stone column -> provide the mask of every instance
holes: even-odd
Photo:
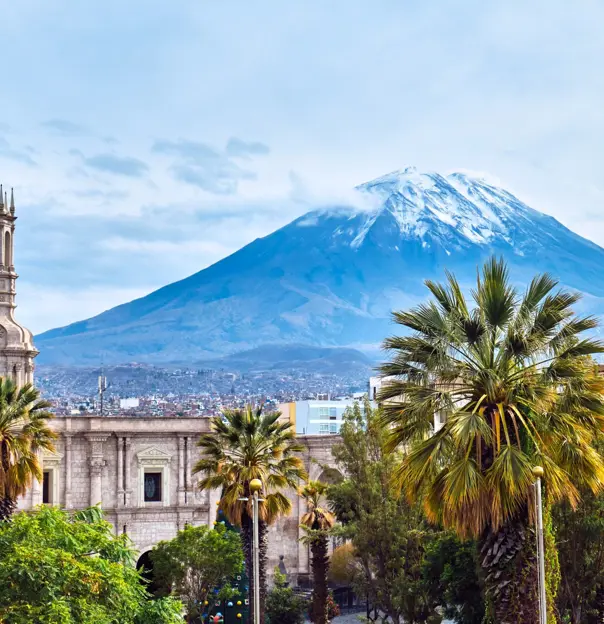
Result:
[[[28,383],[33,384],[34,382],[34,369],[35,369],[34,365],[31,361],[27,361],[29,362],[25,365],[25,383]]]
[[[296,497],[298,510],[297,545],[297,570],[299,575],[307,575],[310,573],[309,564],[309,546],[303,543],[302,539],[305,535],[305,534],[302,528],[302,516],[307,512],[307,507],[302,498],[298,496]]]
[[[132,460],[131,451],[132,446],[130,437],[125,437],[125,493],[126,507],[130,507],[133,506],[132,495],[131,470],[131,464]]]
[[[116,507],[122,507],[124,504],[124,476],[123,472],[124,466],[124,458],[123,454],[124,446],[123,438],[118,435],[117,438],[117,480],[116,503]]]
[[[18,387],[20,387],[24,385],[23,380],[23,364],[20,362],[16,362],[14,365],[14,371],[15,381]]]
[[[104,464],[104,460],[101,458],[90,458],[90,506],[102,504],[102,471]]]
[[[185,441],[185,437],[178,435],[178,474],[177,497],[178,505],[181,506],[185,504],[186,500],[186,490],[185,473],[186,469],[185,464],[185,451],[184,447]]]
[[[67,510],[72,508],[72,435],[65,435],[65,499],[64,503]]]
[[[42,504],[42,483],[35,478],[34,477],[32,485],[32,506],[37,506]],[[37,457],[41,467],[43,470],[43,461],[42,456],[40,452],[38,452]]]
[[[188,436],[186,446],[186,465],[185,482],[186,494],[185,499],[188,504],[193,505],[195,501],[193,483],[193,473],[192,475],[193,465],[192,460],[194,439],[190,436]]]
[[[103,434],[93,434],[86,436],[90,444],[89,467],[90,465],[90,505],[94,506],[102,502],[102,471],[106,462],[103,457],[103,444],[109,435]]]

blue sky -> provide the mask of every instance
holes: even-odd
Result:
[[[604,39],[601,35],[604,6],[599,0],[486,2],[475,0],[257,0],[127,0],[20,0],[1,7],[0,181],[15,188],[19,218],[17,240],[18,318],[35,332],[82,319],[195,272],[323,202],[346,196],[354,185],[407,165],[443,172],[462,169],[487,172],[534,207],[553,215],[576,231],[604,246]]]

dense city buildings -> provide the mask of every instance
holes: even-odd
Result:
[[[103,393],[102,414],[134,416],[158,415],[173,416],[213,416],[225,409],[241,407],[247,404],[264,405],[266,409],[276,409],[280,405],[298,401],[313,401],[319,399],[351,399],[360,393],[366,393],[366,371],[344,371],[339,374],[315,373],[299,369],[280,371],[233,371],[151,366],[131,364],[103,368],[63,367],[40,366],[37,371],[36,384],[46,398],[52,402],[57,415],[70,415],[101,412],[99,377],[106,378],[106,389]]]

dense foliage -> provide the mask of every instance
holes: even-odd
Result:
[[[194,473],[201,473],[200,489],[221,490],[220,508],[232,524],[241,527],[247,577],[252,579],[252,504],[249,484],[252,479],[259,479],[263,483],[259,498],[263,501],[259,504],[260,575],[260,613],[263,620],[266,591],[267,527],[280,516],[291,512],[291,502],[283,491],[287,488],[297,489],[300,481],[307,478],[303,463],[298,454],[304,450],[304,446],[296,440],[295,432],[290,423],[279,421],[279,413],[263,413],[262,408],[254,409],[249,406],[243,410],[225,411],[223,415],[212,419],[210,432],[201,436],[198,445],[203,456],[194,467]],[[252,613],[254,609],[252,592],[250,599]]]
[[[291,587],[288,587],[285,575],[281,574],[276,567],[274,574],[274,586],[268,594],[266,602],[266,611],[267,619],[269,624],[303,624],[305,619],[305,614],[308,604],[304,598],[296,594]]]
[[[460,624],[482,624],[485,612],[483,589],[478,572],[478,555],[475,541],[462,542],[453,532],[440,533],[435,539],[427,543],[422,564],[422,574],[430,594],[438,601],[443,610],[443,616]]]
[[[227,530],[224,524],[218,523],[213,530],[204,525],[195,527],[188,525],[171,540],[158,543],[151,554],[155,579],[162,587],[171,587],[173,592],[185,605],[189,620],[193,620],[207,611],[205,606],[209,596],[216,590],[220,591],[229,588],[228,581],[243,569],[243,555],[240,535],[234,531]]]
[[[358,561],[353,584],[359,595],[366,597],[374,608],[386,614],[394,622],[425,622],[436,616],[435,608],[438,604],[430,594],[422,574],[422,564],[426,546],[435,535],[423,520],[419,508],[411,506],[394,491],[391,484],[397,465],[397,456],[384,450],[385,435],[378,412],[366,404],[363,408],[357,405],[347,412],[341,430],[342,442],[334,447],[333,455],[343,474],[348,475],[340,483],[330,486],[328,494],[335,513],[344,522],[343,535],[351,540]]]
[[[181,605],[172,599],[150,600],[133,563],[131,546],[126,536],[115,537],[111,525],[103,520],[99,508],[94,508],[71,515],[55,508],[44,507],[34,512],[15,514],[10,522],[0,522],[0,620],[6,624],[156,624],[177,624],[183,621],[180,615]]]
[[[54,451],[53,441],[56,436],[48,426],[48,422],[53,416],[48,410],[50,403],[40,400],[39,392],[29,383],[18,389],[12,379],[0,378],[0,520],[7,519],[15,511],[17,498],[24,493],[31,484],[32,479],[42,480],[42,471],[37,452],[44,450]]]
[[[604,484],[604,460],[593,444],[604,429],[604,383],[589,357],[604,352],[603,342],[583,336],[598,325],[596,319],[577,316],[572,309],[581,296],[557,288],[557,282],[545,274],[535,277],[522,296],[511,284],[505,263],[492,259],[484,265],[469,303],[454,276],[449,274],[446,284],[426,283],[434,299],[407,312],[395,312],[394,319],[404,328],[404,336],[389,338],[384,345],[393,354],[390,362],[382,366],[382,373],[389,378],[379,397],[384,403],[385,421],[391,431],[390,447],[407,449],[398,473],[399,483],[411,500],[421,500],[429,521],[455,530],[459,535],[478,537],[491,616],[499,624],[533,624],[537,619],[536,562],[532,524],[533,466],[544,466],[548,501],[567,500],[576,507],[582,486],[597,493]],[[434,428],[435,417],[445,417],[441,428]]]
[[[604,495],[595,495],[586,492],[576,512],[567,504],[556,507],[553,511],[561,573],[561,580],[557,603],[558,610],[563,621],[573,624],[600,624],[604,619]]]

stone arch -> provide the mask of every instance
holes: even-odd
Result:
[[[340,471],[331,463],[324,464],[316,461],[311,461],[308,470],[309,480],[317,480],[329,484],[337,483],[344,478]]]
[[[329,485],[332,485],[341,482],[344,478],[340,471],[336,468],[328,466],[322,466],[323,469],[317,479],[318,480]]]
[[[162,588],[155,578],[153,568],[154,568],[150,549],[141,554],[137,562],[136,567],[139,572],[141,577],[141,581],[145,586],[148,592],[154,596],[161,592]]]

